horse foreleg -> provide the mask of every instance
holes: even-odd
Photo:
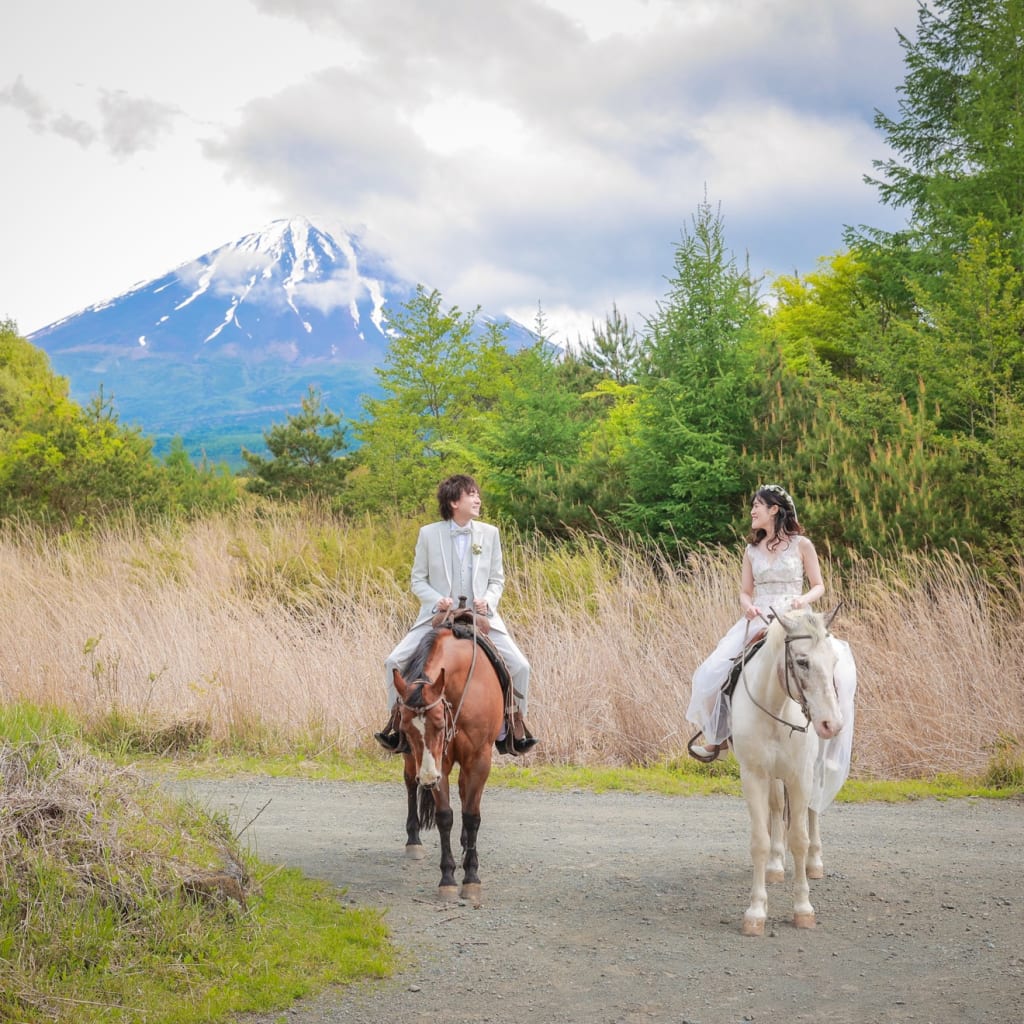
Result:
[[[809,844],[806,866],[808,879],[820,879],[824,877],[823,856],[823,850],[821,841],[819,816],[818,812],[808,809],[808,820]]]
[[[785,871],[785,841],[786,837],[785,814],[785,790],[781,780],[776,779],[771,782],[769,793],[770,821],[770,852],[766,866],[765,879],[767,883],[777,883],[784,881]]]
[[[421,860],[425,855],[420,836],[419,816],[417,807],[418,793],[418,783],[415,777],[415,765],[410,766],[410,759],[406,758],[404,777],[407,793],[407,817],[406,821],[407,841],[405,849],[405,854],[408,859]]]
[[[806,868],[809,843],[809,813],[805,798],[794,800],[792,791],[790,798],[789,843],[794,865],[794,925],[798,928],[815,928],[815,911],[809,900],[809,887]]]
[[[741,934],[752,936],[763,936],[767,912],[767,892],[765,882],[765,871],[771,844],[769,814],[769,794],[770,780],[763,778],[741,778],[743,791],[751,821],[750,851],[752,862],[752,882],[749,906],[744,915]]]
[[[436,822],[440,838],[441,852],[440,868],[441,872],[441,880],[439,884],[439,896],[443,899],[455,899],[458,895],[458,890],[455,878],[455,869],[456,863],[452,852],[451,839],[451,832],[454,819],[454,814],[447,799],[442,807],[439,801],[436,811]]]

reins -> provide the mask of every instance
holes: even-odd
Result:
[[[475,611],[471,616],[472,626],[472,635],[471,639],[473,647],[470,665],[458,705],[453,711],[452,705],[443,695],[428,705],[421,707],[413,707],[405,702],[399,697],[399,701],[417,717],[425,717],[426,713],[439,704],[443,704],[445,725],[442,749],[442,760],[449,745],[457,733],[457,724],[467,692],[472,681],[478,652],[478,630]],[[450,624],[442,627],[450,629],[454,622],[454,613],[445,621]],[[460,609],[465,606],[465,598],[460,598]],[[424,676],[418,683],[432,682]]]
[[[755,706],[775,721],[789,728],[791,733],[796,732],[806,733],[811,720],[808,706],[802,687],[798,687],[798,696],[794,696],[790,683],[791,641],[812,638],[809,634],[800,634],[792,635],[787,632],[785,639],[784,678],[787,697],[799,705],[806,721],[802,726],[791,723],[762,705],[751,693],[746,673],[746,661],[741,664],[741,676],[747,696]],[[749,624],[749,619],[744,630],[744,648],[746,647]],[[763,621],[770,626],[771,618],[762,617]],[[778,615],[772,610],[772,617],[777,619]]]

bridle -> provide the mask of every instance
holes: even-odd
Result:
[[[792,634],[787,631],[784,640],[784,686],[789,699],[798,704],[805,719],[804,725],[794,724],[776,714],[757,701],[750,690],[746,673],[746,661],[742,665],[741,674],[747,696],[755,706],[775,721],[790,729],[790,733],[797,732],[806,733],[811,722],[811,715],[804,684],[793,662],[794,657],[790,646],[792,642],[799,640],[810,640],[814,638],[809,634]],[[760,616],[769,625],[773,619],[780,618],[773,608],[769,617]],[[796,681],[796,694],[794,694],[791,682],[791,665],[793,677]],[[743,645],[746,646],[746,634]]]
[[[398,696],[398,703],[410,711],[415,719],[425,720],[428,713],[438,705],[442,705],[442,712],[444,725],[443,732],[442,755],[455,735],[457,713],[453,712],[452,705],[443,694],[435,700],[427,704],[411,704]],[[423,685],[432,685],[432,681],[424,676],[414,681],[411,685],[417,688],[416,693],[421,694]]]

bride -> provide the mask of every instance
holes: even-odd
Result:
[[[793,498],[778,484],[760,486],[751,504],[751,530],[743,556],[740,600],[743,617],[732,626],[712,653],[695,671],[687,718],[701,729],[705,743],[688,747],[692,756],[703,762],[714,761],[727,746],[731,730],[730,698],[721,691],[736,659],[774,610],[779,614],[808,608],[825,593],[817,552],[798,521]],[[837,656],[835,679],[845,727],[835,738],[822,743],[816,768],[812,809],[821,812],[829,806],[849,774],[852,747],[856,669],[848,643],[831,637]],[[804,591],[805,576],[810,588]]]

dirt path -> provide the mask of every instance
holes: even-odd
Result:
[[[386,909],[386,922],[407,966],[386,983],[333,992],[259,1021],[301,1024],[457,1024],[534,1021],[544,1024],[721,1024],[781,1022],[971,1024],[1020,1024],[1024,1019],[1024,897],[1021,890],[1024,802],[961,801],[833,807],[823,819],[826,879],[811,884],[819,927],[799,932],[789,922],[790,882],[771,887],[767,936],[744,939],[738,931],[749,888],[747,813],[740,798],[671,798],[618,794],[520,792],[493,787],[486,793],[480,843],[484,906],[437,903],[437,832],[426,833],[427,859],[416,863],[404,859],[404,789],[394,786],[262,780],[189,782],[188,789],[203,804],[226,812],[239,829],[266,805],[246,834],[261,859],[295,866],[342,887],[352,902]]]

